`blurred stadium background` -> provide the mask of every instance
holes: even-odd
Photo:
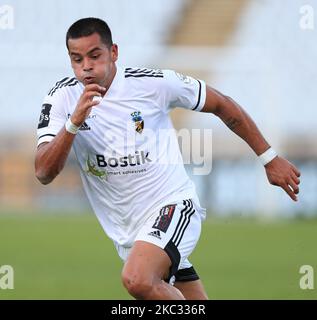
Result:
[[[201,240],[192,258],[205,283],[210,297],[217,299],[317,299],[317,290],[300,290],[299,285],[299,267],[307,263],[317,269],[316,245],[317,241],[317,137],[315,103],[317,99],[315,59],[317,55],[316,24],[313,19],[317,8],[317,0],[291,0],[286,3],[282,0],[85,0],[10,1],[0,2],[0,103],[2,107],[0,133],[0,265],[9,264],[15,268],[15,290],[0,290],[0,298],[40,299],[61,298],[114,299],[129,298],[123,289],[120,280],[121,263],[110,241],[105,236],[93,214],[83,193],[75,159],[71,156],[62,174],[49,186],[42,187],[34,177],[33,161],[36,144],[36,129],[43,97],[58,79],[72,74],[65,46],[65,33],[70,24],[81,17],[94,16],[107,20],[112,30],[114,40],[119,46],[119,65],[169,68],[199,78],[238,101],[254,119],[265,136],[279,153],[295,163],[302,172],[299,201],[294,204],[282,190],[268,184],[263,168],[249,148],[214,116],[177,109],[171,113],[176,128],[213,128],[213,138],[209,145],[212,150],[212,172],[208,175],[193,175],[193,166],[186,166],[197,187],[202,205],[208,209],[208,218],[205,224]],[[199,141],[194,141],[193,152],[199,152]]]

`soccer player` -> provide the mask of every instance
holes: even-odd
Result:
[[[71,25],[66,36],[66,45],[75,77],[66,77],[56,83],[44,99],[38,129],[38,145],[35,162],[36,176],[42,184],[49,184],[62,170],[72,146],[78,161],[84,189],[95,213],[107,235],[112,239],[119,255],[123,260],[122,282],[130,294],[137,299],[207,299],[207,295],[197,273],[188,259],[199,239],[202,221],[205,217],[205,209],[201,207],[194,186],[184,169],[176,136],[168,113],[175,106],[216,115],[234,132],[247,142],[263,163],[269,182],[282,188],[296,202],[300,174],[296,167],[276,154],[247,113],[234,101],[199,80],[167,70],[140,68],[122,68],[116,65],[119,47],[113,43],[110,29],[104,21],[96,18],[84,18]]]

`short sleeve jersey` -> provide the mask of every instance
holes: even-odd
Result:
[[[204,82],[178,73],[172,70],[165,70],[141,68],[124,68],[118,67],[115,76],[107,92],[98,105],[93,108],[75,137],[73,146],[79,165],[83,186],[92,207],[105,232],[118,245],[130,247],[139,229],[157,208],[172,201],[196,197],[195,187],[185,171],[175,131],[168,113],[173,107],[180,107],[200,112],[206,101],[206,86]],[[44,99],[37,132],[39,144],[53,140],[75,109],[85,86],[75,78],[64,78],[56,83]]]

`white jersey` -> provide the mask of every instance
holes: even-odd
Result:
[[[206,86],[204,82],[177,73],[171,70],[155,70],[117,67],[117,71],[112,83],[99,105],[94,107],[76,135],[73,146],[79,165],[84,189],[94,211],[107,235],[118,245],[131,247],[138,231],[157,208],[174,201],[197,197],[194,184],[188,177],[184,167],[176,135],[168,113],[175,106],[200,111],[204,105],[206,97]],[[85,86],[75,78],[64,78],[53,87],[44,100],[38,128],[38,144],[51,141],[74,111]]]

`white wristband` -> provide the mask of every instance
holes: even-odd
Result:
[[[77,134],[78,131],[80,127],[79,127],[72,123],[70,117],[65,124],[66,131],[68,131],[70,133],[75,134],[73,135]]]
[[[260,155],[259,156],[260,161],[261,161],[264,166],[274,159],[274,158],[278,156],[278,155],[274,149],[270,147],[270,148]]]

